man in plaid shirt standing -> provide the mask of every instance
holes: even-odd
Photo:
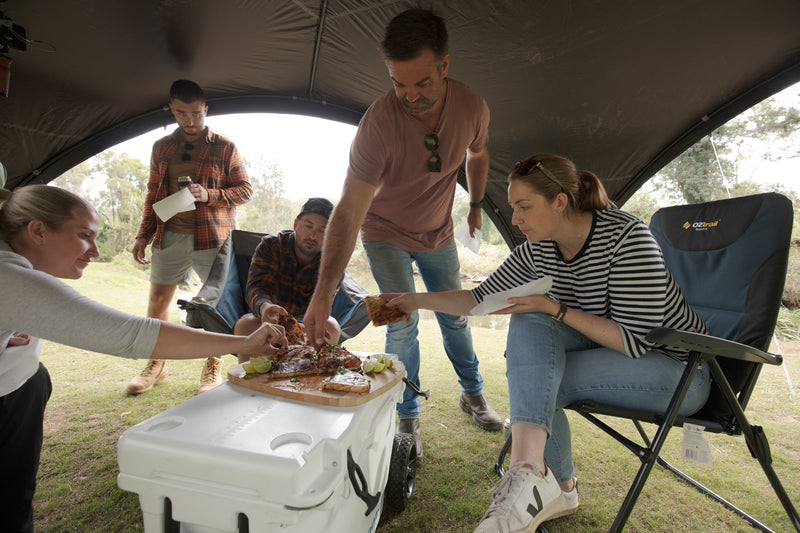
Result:
[[[171,85],[169,107],[179,127],[173,133],[156,141],[152,150],[148,188],[141,222],[132,252],[135,260],[141,264],[151,264],[149,298],[147,316],[169,321],[169,306],[178,284],[187,279],[192,268],[204,282],[219,249],[236,225],[236,207],[249,201],[253,193],[241,156],[231,141],[211,131],[203,124],[208,109],[202,89],[194,81],[178,80]],[[152,205],[186,186],[195,200],[195,209],[176,214],[164,222],[155,213]],[[142,373],[131,380],[126,389],[129,394],[145,393],[168,375],[166,360],[150,359]],[[221,383],[222,359],[211,357],[204,365],[201,375],[199,392],[203,392]],[[145,259],[145,248],[152,242],[152,260]]]
[[[278,317],[289,314],[301,321],[316,286],[319,270],[322,244],[329,217],[333,209],[333,204],[325,198],[309,198],[294,221],[294,229],[281,231],[276,235],[265,235],[253,254],[246,285],[246,299],[251,312],[240,318],[233,327],[236,335],[248,335],[254,331],[264,322],[277,323]],[[325,329],[325,341],[332,344],[337,344],[342,330],[334,317],[329,317]],[[240,354],[238,356],[240,363],[260,354]]]

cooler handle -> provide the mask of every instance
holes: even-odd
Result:
[[[347,462],[348,474],[356,495],[366,503],[367,509],[364,516],[370,515],[380,501],[381,495],[380,490],[374,495],[369,494],[365,477],[359,465],[354,460],[348,447],[347,454]]]
[[[419,396],[423,396],[428,401],[430,394],[430,390],[422,391],[419,386],[418,386],[407,378],[408,377],[403,377],[402,380],[409,388]]]

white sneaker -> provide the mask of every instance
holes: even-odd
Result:
[[[577,479],[573,477],[574,483],[572,490],[568,491],[562,491],[564,498],[564,508],[551,516],[550,519],[558,518],[572,514],[576,512],[579,505],[579,501],[577,487]]]
[[[538,526],[565,508],[565,497],[551,471],[542,477],[541,467],[534,463],[517,463],[511,467],[493,489],[493,501],[474,533],[515,533],[534,532]]]

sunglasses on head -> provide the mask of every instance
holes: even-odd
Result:
[[[192,157],[190,153],[188,152],[192,151],[194,147],[192,143],[185,143],[184,148],[184,152],[182,156],[182,160],[185,161],[191,161]]]
[[[441,160],[438,153],[439,145],[438,136],[436,132],[434,132],[425,136],[424,140],[426,148],[432,152],[432,153],[427,162],[428,170],[431,172],[441,172]]]
[[[559,186],[564,193],[566,190],[556,176],[550,171],[539,161],[530,157],[529,159],[516,163],[513,169],[513,173],[520,176],[525,176],[529,175],[536,169],[542,172],[542,174],[554,183]]]

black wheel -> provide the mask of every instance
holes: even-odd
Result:
[[[389,473],[385,491],[386,504],[396,511],[403,511],[406,507],[411,498],[414,488],[416,472],[416,445],[413,435],[406,433],[396,433],[394,437]]]

